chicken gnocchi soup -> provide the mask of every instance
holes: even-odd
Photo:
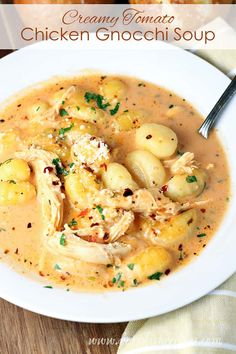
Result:
[[[206,142],[196,132],[202,121],[202,117],[186,100],[162,88],[135,78],[91,75],[82,77],[54,79],[33,89],[27,90],[5,106],[0,115],[0,241],[1,259],[25,274],[36,274],[42,278],[47,289],[59,284],[67,290],[75,289],[98,290],[111,289],[124,290],[147,283],[157,283],[199,255],[219,226],[229,199],[229,173],[224,153],[215,131]]]

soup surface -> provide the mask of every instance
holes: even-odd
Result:
[[[202,117],[185,99],[152,84],[134,78],[91,75],[81,77],[56,79],[26,91],[3,109],[0,116],[0,241],[1,259],[24,273],[39,275],[49,288],[55,284],[64,286],[66,290],[75,289],[97,290],[112,289],[125,290],[145,283],[158,281],[171,274],[175,270],[199,255],[219,226],[229,199],[229,171],[222,147],[214,131],[207,141],[200,137],[196,132],[202,121]]]

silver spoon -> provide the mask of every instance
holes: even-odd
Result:
[[[200,128],[199,127],[198,133],[202,135],[205,139],[207,139],[210,131],[212,129],[216,122],[219,116],[219,114],[223,108],[229,100],[236,92],[236,76],[235,76],[220,98],[204,121]]]

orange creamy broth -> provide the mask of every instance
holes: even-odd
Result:
[[[208,179],[204,192],[195,200],[211,200],[205,206],[198,208],[198,220],[197,227],[192,237],[177,245],[168,247],[175,260],[171,272],[188,262],[201,252],[216,231],[226,210],[229,193],[229,173],[225,154],[215,132],[213,132],[207,141],[198,135],[197,130],[203,120],[200,114],[184,99],[160,87],[132,78],[120,77],[127,86],[127,93],[122,101],[117,115],[126,110],[141,110],[146,114],[144,123],[148,122],[162,124],[172,129],[178,136],[178,151],[183,152],[189,151],[195,153],[195,158],[202,168],[206,168],[209,164],[213,164],[214,168],[207,170]],[[0,235],[0,248],[3,253],[1,258],[12,264],[18,270],[34,274],[39,272],[40,253],[45,252],[44,269],[40,274],[47,283],[52,284],[62,285],[70,289],[80,289],[100,290],[106,288],[118,288],[110,281],[114,275],[112,267],[76,261],[46,252],[42,248],[42,241],[43,223],[38,200],[32,200],[24,205],[0,207],[1,230]],[[89,76],[48,82],[39,89],[33,89],[7,107],[1,114],[0,132],[14,128],[22,139],[32,136],[43,131],[44,127],[40,126],[31,127],[28,112],[30,106],[49,99],[55,91],[75,85],[81,87],[90,92],[99,92],[99,86],[103,81],[100,76]],[[124,164],[127,153],[136,149],[134,140],[135,129],[125,132],[115,133],[111,123],[116,115],[110,117],[110,121],[99,127],[97,135],[102,137],[112,149],[112,154],[115,161]],[[65,204],[64,222],[68,222],[74,217],[82,227],[84,218],[78,217],[79,213],[71,209],[67,200]],[[141,239],[134,249],[133,253],[145,246]],[[12,157],[12,153],[0,156],[2,161]],[[136,231],[138,227],[137,220],[130,230]],[[203,237],[196,237],[200,234],[207,234]],[[165,274],[169,274],[168,268]],[[66,118],[61,117],[62,121]],[[68,126],[69,123],[63,125]]]

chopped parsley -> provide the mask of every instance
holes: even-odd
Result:
[[[52,163],[55,165],[57,174],[60,174],[66,176],[70,173],[63,167],[59,158],[56,158],[52,160]]]
[[[4,162],[0,163],[0,166],[4,164],[7,164],[12,161],[12,158],[5,160]]]
[[[178,150],[177,153],[178,155],[183,156],[184,154],[184,152]]]
[[[96,208],[100,214],[103,221],[104,219],[105,221],[105,217],[103,213],[103,208],[99,205],[97,205]]]
[[[70,163],[69,166],[70,170],[71,169],[73,168],[75,164],[74,163]]]
[[[157,272],[153,274],[149,276],[148,275],[148,279],[153,280],[160,280],[160,276],[161,277],[163,273],[159,272]]]
[[[15,184],[17,183],[13,180],[12,180],[7,181],[11,184]]]
[[[66,242],[66,235],[63,233],[60,238],[60,244],[61,246],[65,246]]]
[[[192,175],[194,176],[188,176],[187,175],[186,180],[188,183],[192,183],[197,182],[197,180],[196,176]]]
[[[118,288],[123,287],[124,287],[125,283],[125,281],[121,280],[118,284]]]
[[[77,105],[76,107],[79,112],[80,108],[79,105],[78,107]]]
[[[36,110],[37,113],[40,109],[40,106],[38,106]]]
[[[109,105],[110,107],[110,104],[106,102],[104,102],[104,97],[102,95],[90,92],[86,92],[84,97],[85,97],[86,102],[88,103],[92,100],[94,100],[96,103],[98,107],[99,108],[103,110],[105,110]]]
[[[134,268],[134,263],[131,263],[126,266],[131,270],[135,269]]]
[[[44,288],[50,289],[54,289],[53,288],[52,286],[44,286]]]
[[[57,264],[55,264],[54,267],[55,270],[61,270],[61,267]]]
[[[118,111],[120,106],[120,102],[118,102],[114,108],[110,110],[110,114],[111,116],[115,115]]]
[[[113,276],[112,283],[114,284],[119,282],[121,278],[122,273],[118,272],[120,273],[116,273],[118,274],[114,277]]]
[[[136,286],[138,285],[138,283],[137,279],[133,279],[133,285]]]
[[[68,116],[69,115],[67,111],[63,108],[62,107],[59,111],[59,113],[61,117]]]
[[[197,237],[202,238],[200,237],[205,237],[206,235],[206,233],[200,233],[202,234],[198,234]]]
[[[72,227],[70,226],[76,226],[78,224],[76,220],[73,218],[68,224],[68,226]]]
[[[64,105],[65,104],[65,100],[63,100],[61,104]]]
[[[74,123],[72,123],[69,127],[61,128],[60,128],[59,132],[59,136],[60,136],[64,137],[65,133],[69,131],[74,127]]]

